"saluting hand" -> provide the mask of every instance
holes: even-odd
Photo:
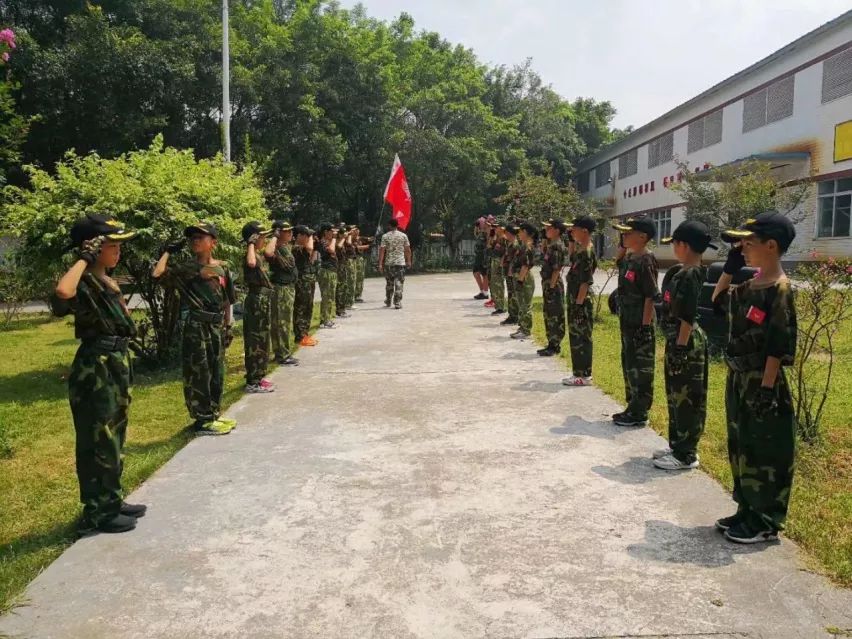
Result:
[[[85,261],[90,266],[95,263],[103,245],[104,237],[99,235],[98,237],[84,241],[78,251],[79,258]]]

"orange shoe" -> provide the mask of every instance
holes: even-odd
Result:
[[[306,334],[299,343],[300,346],[305,347],[310,347],[315,346],[319,343],[317,340]]]

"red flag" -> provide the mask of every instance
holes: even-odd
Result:
[[[412,199],[404,168],[398,155],[395,155],[390,177],[385,190],[384,199],[392,208],[392,217],[398,221],[400,229],[406,230],[410,222],[412,207]]]

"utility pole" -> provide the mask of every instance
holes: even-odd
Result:
[[[222,41],[223,46],[222,55],[222,121],[223,151],[224,158],[226,162],[231,162],[230,118],[230,98],[229,91],[230,87],[229,56],[229,0],[222,0],[222,26],[223,30]]]

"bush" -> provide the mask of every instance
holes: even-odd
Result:
[[[159,287],[151,276],[151,268],[165,243],[180,236],[187,225],[203,219],[215,223],[219,230],[218,256],[238,264],[241,258],[240,231],[243,224],[252,219],[264,220],[270,217],[252,165],[240,170],[218,157],[197,162],[191,150],[165,148],[159,135],[148,149],[125,154],[115,159],[104,159],[95,154],[81,157],[70,151],[58,165],[54,175],[32,166],[25,167],[32,185],[31,190],[8,186],[4,191],[8,202],[0,230],[20,240],[14,255],[26,276],[36,285],[52,286],[72,258],[65,254],[69,230],[74,221],[87,213],[109,214],[140,233],[124,246],[119,272],[128,275],[132,291],[138,293],[147,305],[147,314],[154,339],[151,355],[160,360],[166,358],[174,342],[177,319],[176,292]]]
[[[17,317],[26,302],[38,297],[37,289],[32,280],[21,270],[19,261],[13,257],[0,258],[0,330],[6,330]]]

